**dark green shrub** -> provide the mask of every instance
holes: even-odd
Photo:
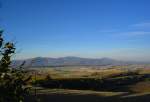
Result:
[[[25,78],[25,72],[22,68],[22,67],[24,64],[24,63],[18,68],[12,68],[11,65],[11,57],[14,53],[15,55],[15,49],[16,51],[15,45],[11,42],[4,42],[2,35],[3,31],[1,29],[0,34],[0,53],[1,57],[0,62],[0,102],[23,102],[24,100],[24,98],[27,94],[28,96],[29,89],[30,88],[26,87],[26,82],[31,79],[29,78],[31,77]]]

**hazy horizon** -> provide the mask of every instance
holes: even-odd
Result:
[[[131,59],[133,60],[127,59],[120,59],[108,57],[88,57],[74,56],[56,56],[58,57],[54,56],[56,57],[46,56],[36,56],[34,57],[28,57],[24,58],[20,57],[22,58],[17,57],[13,57],[13,60],[17,60],[21,61],[22,60],[23,61],[37,58],[57,58],[55,59],[59,58],[57,59],[62,58],[69,58],[67,57],[74,58],[79,58],[92,59],[105,59],[117,61],[126,62],[134,62],[132,63],[137,62],[139,62],[140,64],[140,62],[144,64],[145,63],[146,64],[150,63],[150,61],[148,60],[135,60]]]
[[[150,61],[150,45],[149,47],[150,39],[150,13],[149,15],[150,7],[150,1],[146,0],[43,0],[0,0],[1,7],[0,10],[1,14],[0,19],[0,28],[5,29],[4,36],[7,40],[17,41],[17,53],[14,57],[17,59],[23,59],[37,57],[57,57],[74,56],[88,58],[101,58],[105,57],[119,60],[140,61]]]

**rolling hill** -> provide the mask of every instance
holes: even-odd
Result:
[[[25,66],[36,67],[51,66],[97,66],[112,65],[120,65],[135,64],[144,64],[141,62],[130,62],[120,61],[108,58],[101,58],[97,59],[91,58],[86,58],[74,57],[70,56],[68,57],[64,57],[54,58],[42,57],[38,57],[29,59],[21,60],[14,60],[12,63],[12,65],[19,65],[25,61]]]

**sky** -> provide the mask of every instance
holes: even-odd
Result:
[[[4,38],[9,41],[13,41],[16,42],[17,52],[14,57],[18,59],[23,59],[35,57],[55,57],[74,56],[90,58],[98,58],[107,57],[122,60],[146,61],[150,61],[150,5],[150,0],[0,0],[0,28],[4,30]]]

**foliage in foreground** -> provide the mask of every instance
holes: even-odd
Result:
[[[4,42],[2,35],[3,31],[1,29],[0,34],[0,53],[1,57],[0,62],[0,102],[22,102],[24,101],[24,97],[29,94],[29,89],[30,88],[26,87],[26,82],[30,80],[30,77],[26,78],[25,77],[25,72],[22,68],[23,64],[18,68],[13,68],[9,65],[11,65],[11,56],[16,53],[15,52],[16,49],[13,43],[11,42]]]

